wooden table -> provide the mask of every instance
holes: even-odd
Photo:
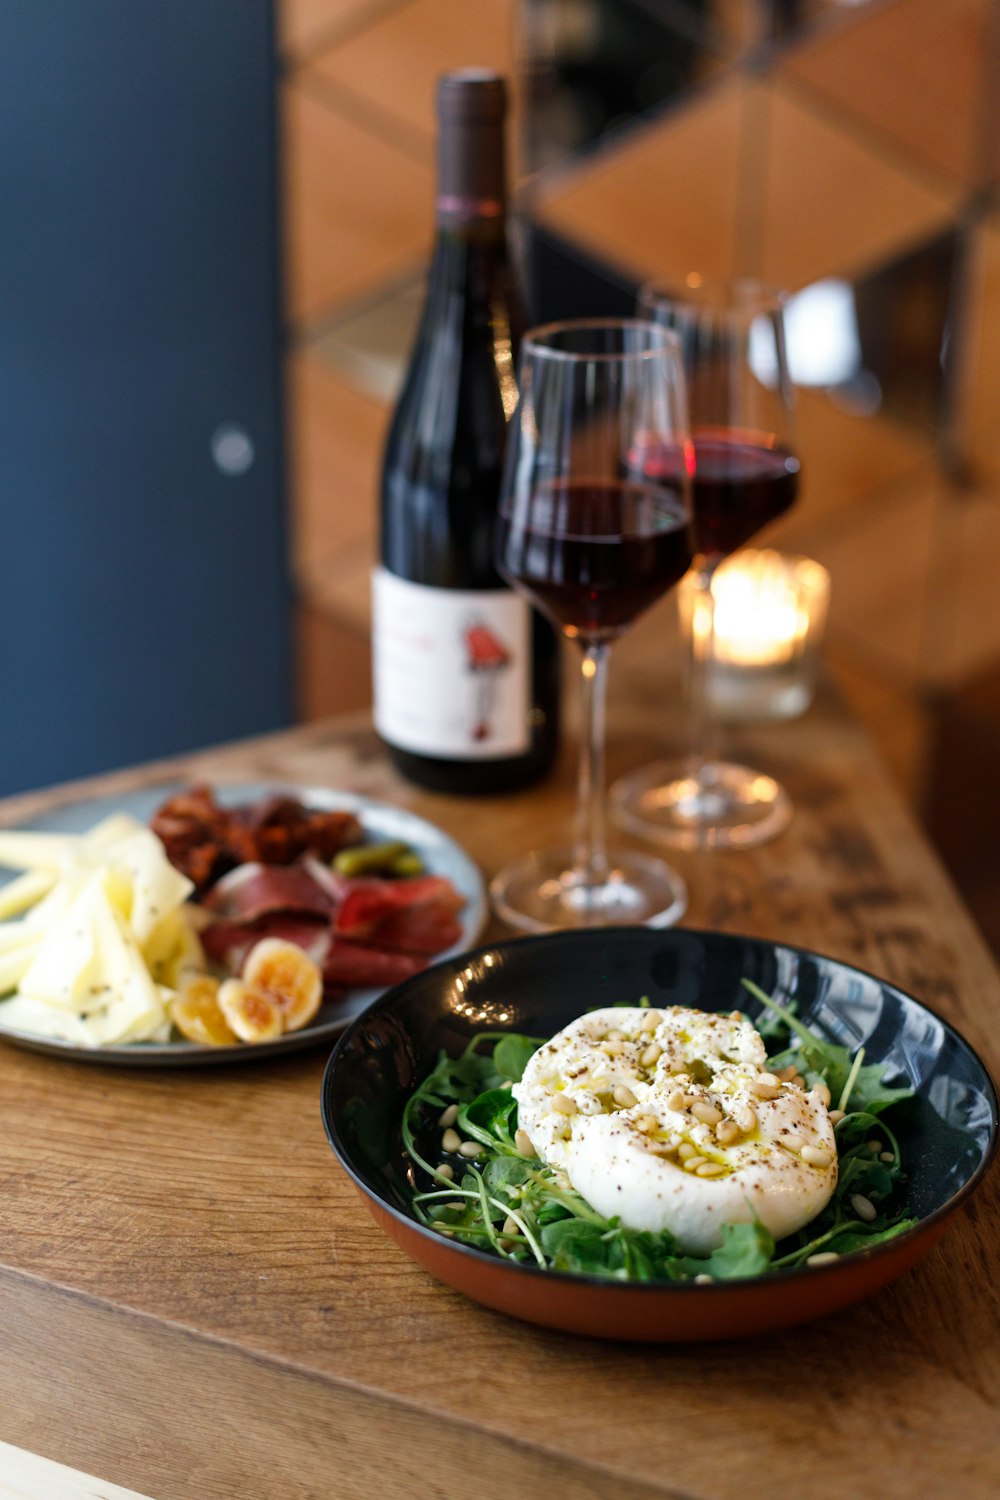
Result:
[[[793,1494],[808,1497],[996,1496],[1000,1490],[1000,1180],[996,1171],[938,1248],[895,1286],[834,1318],[754,1343],[671,1348],[605,1345],[538,1330],[484,1310],[431,1280],[376,1229],[326,1145],[318,1114],[323,1051],[239,1068],[135,1073],[61,1061],[0,1048],[0,1439],[164,1500],[408,1497],[727,1500]],[[677,856],[692,893],[687,922],[789,940],[868,967],[915,993],[956,1023],[999,1072],[1000,983],[979,937],[855,724],[827,697],[799,722],[744,735],[742,749],[784,779],[798,809],[790,831],[755,853]],[[405,803],[456,835],[487,872],[534,839],[563,831],[572,800],[569,760],[549,785],[505,802],[464,802],[418,793],[393,776],[364,722],[338,721],[182,761],[180,769],[215,776],[325,783]],[[681,721],[667,712],[661,668],[647,649],[623,652],[612,697],[612,771],[659,755]],[[177,764],[91,782],[103,791],[148,783]],[[4,803],[3,821],[15,822],[68,792]]]

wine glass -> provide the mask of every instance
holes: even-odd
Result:
[[[618,780],[610,791],[612,814],[621,827],[664,844],[685,848],[753,846],[780,833],[791,817],[791,802],[778,781],[752,768],[718,759],[709,750],[708,678],[713,654],[714,618],[713,578],[721,561],[794,504],[800,464],[790,445],[791,388],[784,337],[783,296],[749,280],[711,284],[693,275],[681,289],[654,282],[640,293],[639,312],[675,332],[681,343],[688,388],[694,453],[693,500],[696,552],[691,640],[692,753],[686,764],[660,762]]]
[[[522,346],[519,368],[519,403],[509,431],[494,556],[500,573],[544,612],[582,651],[583,718],[576,831],[574,844],[532,852],[502,871],[490,885],[495,908],[509,924],[530,931],[597,926],[623,922],[665,926],[681,917],[688,899],[683,881],[662,861],[637,852],[606,848],[604,796],[605,696],[611,643],[685,574],[692,556],[688,475],[690,452],[683,373],[677,337],[655,322],[630,319],[600,319],[555,323],[529,332]],[[648,453],[657,452],[661,471],[653,480],[646,471]]]

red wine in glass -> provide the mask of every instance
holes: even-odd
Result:
[[[533,491],[523,515],[500,514],[496,556],[501,573],[525,591],[568,637],[590,644],[614,640],[683,576],[692,561],[692,540],[684,497],[657,476],[657,482],[628,480],[554,481]]]
[[[716,560],[735,551],[792,506],[797,495],[799,460],[768,434],[738,429],[696,429],[693,438],[692,495],[696,549],[700,555]],[[642,453],[642,472],[662,483],[674,481],[684,456],[677,448],[650,448]]]
[[[799,462],[790,451],[760,434],[709,430],[694,435],[694,471],[692,487],[694,518],[698,551],[709,556],[726,556],[736,550],[791,507],[797,494]]]

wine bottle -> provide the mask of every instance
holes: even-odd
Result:
[[[500,578],[493,563],[493,543],[507,425],[517,401],[516,360],[525,321],[507,248],[503,132],[506,97],[503,79],[495,73],[468,70],[443,76],[438,85],[439,138],[435,244],[426,305],[385,450],[381,494],[381,558],[373,579],[374,723],[397,768],[408,778],[437,790],[461,794],[497,793],[525,786],[549,769],[558,736],[558,646],[552,627]]]

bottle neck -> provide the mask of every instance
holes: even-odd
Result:
[[[497,226],[498,236],[502,236],[506,207],[504,144],[502,128],[497,120],[464,119],[451,121],[441,131],[438,142],[438,172],[435,211],[438,230],[471,231],[478,238],[487,238],[489,225]]]

